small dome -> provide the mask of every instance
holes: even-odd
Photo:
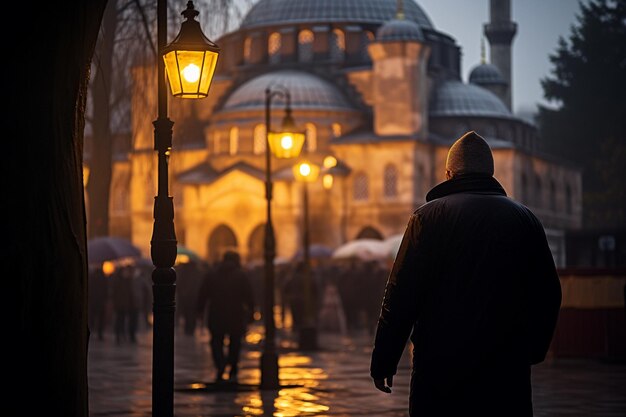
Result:
[[[465,84],[457,80],[449,80],[437,87],[432,98],[429,109],[429,114],[434,117],[459,116],[515,118],[503,102],[493,93],[481,87],[471,84]]]
[[[275,25],[317,23],[328,22],[381,24],[391,19],[396,15],[397,5],[397,0],[260,0],[253,6],[245,17],[240,27],[242,29]],[[404,1],[404,11],[407,20],[414,21],[424,28],[433,29],[432,23],[421,7],[414,0]]]
[[[227,110],[252,109],[263,109],[265,105],[265,91],[267,87],[272,85],[285,87],[290,93],[292,107],[304,109],[323,109],[352,110],[353,108],[339,89],[329,82],[317,76],[303,71],[289,70],[283,70],[263,74],[247,81],[237,88],[227,99],[222,109]],[[282,97],[278,96],[273,99],[272,105],[284,105],[285,101]]]
[[[484,63],[477,66],[470,72],[469,78],[469,82],[473,84],[480,85],[486,85],[507,84],[507,83],[499,69],[495,65],[491,64]]]
[[[412,21],[403,19],[394,19],[382,25],[378,30],[376,36],[376,40],[381,42],[400,41],[416,41],[423,42],[425,38],[419,25]]]

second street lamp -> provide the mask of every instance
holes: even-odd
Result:
[[[313,291],[315,283],[314,283],[311,269],[310,252],[309,213],[308,184],[317,180],[320,172],[319,166],[307,160],[303,160],[293,167],[294,175],[297,181],[302,183],[303,191],[303,251],[304,273],[303,279],[304,307],[304,321],[299,330],[298,341],[300,350],[310,351],[318,349],[317,336],[317,328],[316,317],[317,313],[316,302],[316,291]]]
[[[272,153],[279,158],[290,158],[297,157],[301,151],[305,136],[303,132],[296,129],[291,112],[291,97],[289,92],[285,87],[278,86],[265,89],[265,113],[266,147],[265,155],[266,161],[266,213],[267,217],[265,229],[264,244],[264,304],[263,315],[265,330],[265,334],[261,359],[261,389],[275,390],[279,388],[278,357],[276,350],[275,339],[274,301],[275,272],[274,268],[275,248],[275,236],[272,223],[271,210],[272,190],[271,157]],[[281,131],[271,132],[271,102],[276,97],[284,98],[286,102],[286,110]]]
[[[165,65],[168,65],[167,73],[172,93],[176,96],[186,98],[201,98],[207,96],[217,61],[219,48],[204,36],[195,18],[199,13],[194,9],[193,2],[189,1],[186,9],[182,14],[185,18],[177,37],[170,45],[166,45],[167,29],[167,15],[166,0],[157,0],[157,39],[159,56],[157,58],[157,91],[158,109],[157,118],[154,122],[154,146],[158,157],[157,192],[154,204],[154,221],[151,242],[151,258],[155,268],[152,273],[153,287],[153,318],[152,401],[153,417],[170,417],[174,415],[174,342],[176,273],[173,268],[177,253],[177,243],[174,225],[174,207],[172,198],[169,194],[168,171],[168,162],[172,147],[173,122],[168,118],[166,79]]]

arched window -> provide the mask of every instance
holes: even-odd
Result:
[[[228,152],[228,144],[224,142],[224,136],[222,131],[216,130],[213,134],[213,151],[215,155],[224,154],[222,153]]]
[[[334,138],[340,137],[342,134],[342,128],[340,124],[338,123],[333,123],[332,126],[332,133]]]
[[[269,36],[268,43],[268,49],[269,63],[274,64],[279,63],[280,61],[281,40],[281,36],[279,32],[274,32]]]
[[[555,183],[552,179],[550,182],[550,197],[549,195],[550,201],[550,208],[553,212],[557,210],[557,194],[556,185]]]
[[[253,147],[253,154],[261,154],[265,152],[266,148],[266,141],[267,143],[265,124],[260,124],[255,126],[254,130]]]
[[[237,239],[236,236],[230,227],[222,224],[215,228],[211,234],[208,241],[209,251],[209,257],[213,262],[221,260],[225,252],[229,250],[238,251]]]
[[[365,31],[362,37],[361,46],[361,57],[363,61],[370,61],[371,59],[368,48],[369,44],[375,40],[375,36],[372,32],[368,31]]]
[[[230,155],[234,155],[237,154],[238,150],[239,140],[239,128],[237,127],[232,127],[230,130]]]
[[[298,35],[298,60],[301,62],[309,62],[313,61],[314,54],[313,49],[314,37],[314,33],[310,30],[301,30]]]
[[[359,173],[355,175],[353,183],[353,199],[356,201],[364,201],[369,199],[369,188],[367,175],[364,173]]]
[[[393,198],[397,197],[398,193],[397,187],[398,185],[398,174],[397,170],[395,166],[390,164],[385,167],[384,172],[384,186],[383,193],[384,197],[389,198]]]
[[[331,34],[330,53],[330,59],[334,61],[340,61],[344,59],[345,47],[345,36],[343,31],[339,29],[333,29]]]
[[[243,55],[244,63],[246,64],[250,63],[251,55],[252,40],[250,37],[246,37],[244,41],[243,51]]]
[[[305,127],[306,129],[306,141],[307,151],[314,152],[317,148],[317,130],[315,125],[311,123],[306,123]]]

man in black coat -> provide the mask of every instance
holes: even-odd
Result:
[[[503,188],[493,176],[494,164],[490,147],[485,140],[473,131],[465,134],[450,147],[446,164],[446,181],[434,187],[426,196],[427,203],[417,209],[410,218],[386,288],[376,333],[370,371],[377,389],[389,393],[400,358],[410,335],[413,351],[409,412],[411,416],[532,416],[531,365],[542,362],[549,348],[561,303],[560,283],[542,224],[529,209],[507,197]]]
[[[211,336],[210,343],[213,360],[216,368],[216,382],[222,381],[226,367],[230,366],[228,378],[232,382],[236,382],[241,345],[249,324],[253,321],[254,307],[254,298],[249,277],[241,265],[239,253],[228,251],[224,254],[222,262],[215,269],[207,274],[198,294],[198,311],[207,315],[207,323]],[[226,336],[229,338],[228,353],[225,357],[224,344]]]

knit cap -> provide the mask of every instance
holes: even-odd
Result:
[[[447,158],[446,165],[446,169],[454,175],[472,173],[481,173],[490,175],[494,175],[494,162],[491,149],[486,141],[474,131],[469,131],[461,137],[450,147]]]

